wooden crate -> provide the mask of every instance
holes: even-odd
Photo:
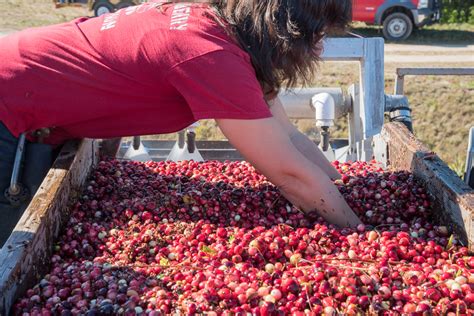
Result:
[[[455,174],[436,154],[431,151],[421,142],[401,123],[390,123],[385,125],[382,131],[381,136],[386,145],[386,151],[388,163],[391,168],[397,170],[408,170],[412,172],[416,178],[422,181],[434,201],[437,219],[439,223],[445,223],[454,232],[459,236],[461,241],[465,246],[469,246],[470,250],[474,252],[474,191]]]
[[[59,232],[62,225],[67,217],[68,204],[80,191],[85,181],[90,169],[96,161],[97,157],[96,143],[91,140],[84,140],[80,142],[70,142],[64,146],[55,162],[35,195],[0,252],[0,315],[8,315],[16,298],[21,295],[39,280],[41,276],[49,272],[49,260],[52,254],[53,243]]]
[[[68,203],[73,199],[84,183],[89,172],[97,160],[98,154],[96,141],[85,140],[79,143],[69,143],[63,150],[17,225],[14,231],[0,252],[0,315],[7,315],[16,299],[37,282],[49,269],[49,260],[51,256],[53,242],[67,216]],[[416,177],[424,182],[428,191],[433,197],[439,220],[446,224],[461,237],[461,241],[474,250],[474,191],[461,181],[437,156],[432,153],[402,125],[398,123],[389,123],[384,126],[381,136],[386,148],[385,156],[391,168],[398,170],[408,170],[414,173]]]

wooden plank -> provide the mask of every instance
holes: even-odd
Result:
[[[62,224],[67,216],[66,210],[69,202],[85,181],[91,166],[95,163],[97,155],[95,142],[91,140],[84,140],[80,142],[70,142],[65,145],[35,195],[0,252],[0,315],[8,315],[14,300],[30,287],[37,282],[39,277],[47,272],[54,239],[58,234]]]
[[[446,223],[460,238],[461,242],[474,252],[474,191],[455,174],[436,154],[432,152],[423,144],[401,123],[389,123],[384,125],[381,136],[388,146],[388,153],[389,165],[398,170],[409,170],[420,180],[424,183],[429,193],[434,198],[437,220],[442,223]]]

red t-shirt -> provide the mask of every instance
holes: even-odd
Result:
[[[248,55],[226,34],[224,28],[211,17],[212,12],[207,6],[182,3],[161,7],[157,3],[149,2],[141,5],[127,8],[96,18],[81,18],[68,23],[26,30],[0,39],[0,119],[16,137],[23,131],[31,131],[44,127],[52,128],[51,136],[45,142],[52,144],[58,144],[72,138],[100,138],[167,133],[177,131],[200,119],[212,118],[257,119],[271,116]]]

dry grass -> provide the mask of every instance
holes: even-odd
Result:
[[[2,0],[0,7],[0,29],[15,30],[20,30],[29,27],[47,25],[69,21],[77,17],[91,15],[92,13],[85,7],[80,7],[76,8],[72,7],[56,9],[52,0],[38,0],[34,1],[22,0]]]
[[[406,77],[405,90],[413,110],[414,127],[416,135],[436,152],[455,169],[461,169],[466,153],[467,137],[470,126],[474,124],[474,77],[439,77],[427,76],[425,77]],[[29,27],[64,22],[80,16],[92,15],[85,7],[55,9],[52,1],[44,0],[35,1],[17,0],[2,0],[0,15],[0,30],[10,29],[17,30]],[[416,32],[408,43],[417,44],[421,43],[426,44],[443,42],[448,43],[474,43],[474,26],[464,25],[435,25]],[[340,87],[346,88],[358,80],[358,68],[356,64],[344,63],[327,63],[321,67],[321,72],[315,77],[315,86]],[[214,129],[214,122],[205,120],[197,130],[201,139],[211,139],[222,138],[221,134]],[[396,66],[400,67],[405,65],[397,64],[388,64],[385,71],[386,75],[386,93],[392,93],[394,81],[394,71]],[[299,128],[312,136],[317,136],[317,131],[311,121],[298,121]],[[366,26],[358,24],[355,30],[367,36],[378,35],[376,28]],[[338,130],[332,134],[335,136],[345,136],[344,122],[340,121]],[[442,66],[474,67],[474,64],[443,64]],[[167,135],[171,139],[174,135]]]
[[[474,43],[474,25],[464,23],[460,24],[436,24],[424,27],[420,29],[415,29],[412,35],[402,43],[419,45],[420,44],[442,43],[451,44],[457,44],[469,42],[470,44]],[[382,36],[380,28],[377,26],[368,26],[362,23],[355,23],[354,25],[356,33],[360,34],[366,37]]]

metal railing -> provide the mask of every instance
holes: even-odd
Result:
[[[406,75],[417,76],[424,75],[447,76],[474,76],[474,68],[470,67],[464,67],[460,68],[397,68],[396,71],[394,94],[397,95],[404,95],[404,79]],[[474,168],[473,164],[474,158],[474,125],[470,131],[466,161],[466,168],[464,177],[464,181],[469,185],[474,188]]]
[[[448,75],[465,76],[470,76],[474,75],[474,68],[397,68],[396,71],[395,85],[394,94],[399,95],[404,95],[404,77],[408,75],[418,76],[421,75],[431,75],[444,76]]]
[[[468,146],[467,152],[466,163],[466,169],[464,177],[464,181],[472,188],[474,189],[474,128],[473,126],[470,130]]]

